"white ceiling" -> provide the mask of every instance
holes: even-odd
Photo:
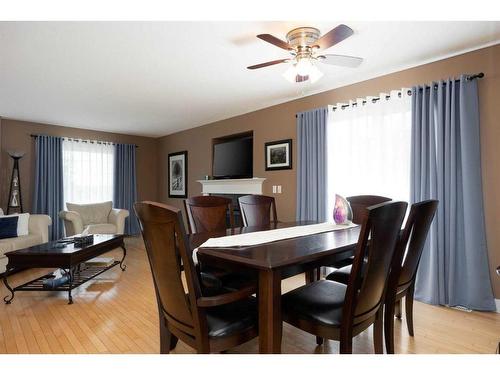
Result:
[[[355,55],[366,59],[358,69],[343,68],[320,64],[325,77],[301,90],[281,77],[288,65],[279,65],[254,71],[247,70],[246,66],[270,60],[288,57],[287,52],[257,39],[255,34],[270,33],[284,40],[287,31],[296,26],[316,26],[323,34],[342,22],[306,22],[0,22],[0,117],[10,118],[128,134],[161,136],[252,111],[315,93],[335,88],[487,45],[500,42],[500,22],[343,22],[353,28],[356,34],[330,49],[328,53]]]

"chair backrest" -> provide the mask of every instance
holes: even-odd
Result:
[[[379,204],[366,209],[361,229],[346,293],[346,302],[344,306],[344,316],[356,324],[369,318],[377,312],[379,306],[383,303],[393,256],[397,245],[402,223],[406,212],[407,203],[391,201]]]
[[[195,336],[199,326],[196,299],[201,296],[199,281],[196,274],[192,258],[192,253],[186,242],[186,238],[181,211],[174,207],[152,202],[139,202],[134,204],[135,211],[138,218],[152,273],[160,312],[170,323],[191,336]],[[185,275],[187,287],[187,295],[181,278],[181,260]]]
[[[227,198],[215,196],[196,196],[184,200],[185,208],[191,233],[196,233],[220,231],[227,229],[227,214],[229,211],[230,225],[231,229],[234,225],[234,219],[231,200]]]
[[[66,206],[69,211],[73,211],[77,212],[80,216],[82,220],[83,225],[86,226],[90,224],[101,224],[109,222],[109,215],[112,209],[113,201],[102,202],[89,204],[77,204],[69,202],[66,202]]]
[[[363,217],[366,213],[366,208],[375,205],[386,202],[391,201],[391,198],[381,196],[371,195],[361,195],[348,197],[346,199],[349,203],[351,207],[353,213],[353,217],[352,221],[356,224],[361,224],[363,221]]]
[[[269,225],[271,222],[271,210],[273,217],[273,222],[277,222],[277,215],[275,201],[274,197],[272,197],[261,195],[246,195],[238,198],[239,205],[243,224],[243,226],[254,226]]]
[[[396,264],[402,265],[399,275],[398,286],[403,286],[410,285],[415,278],[419,263],[423,250],[429,230],[439,203],[437,200],[427,200],[412,205],[401,239],[401,250]]]

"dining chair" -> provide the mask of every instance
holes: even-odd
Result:
[[[261,195],[246,195],[238,198],[242,221],[244,227],[267,225],[271,224],[271,211],[272,213],[273,222],[277,222],[277,214],[275,201],[274,197],[272,197]]]
[[[353,215],[352,222],[356,224],[361,224],[363,220],[363,217],[366,213],[366,208],[375,205],[393,200],[387,197],[374,195],[360,195],[356,196],[345,197],[349,203],[351,207]]]
[[[256,291],[253,286],[241,290],[208,296],[202,294],[200,283],[192,257],[192,253],[187,242],[181,212],[177,208],[154,202],[137,202],[134,206],[139,222],[148,257],[157,299],[160,325],[160,353],[168,353],[174,349],[179,339],[195,349],[199,353],[220,352],[248,341],[258,335],[256,302],[252,295]],[[185,286],[182,281],[181,272],[185,274]]]
[[[320,344],[323,338],[331,339],[340,341],[340,353],[352,353],[352,339],[372,325],[374,326],[374,345],[375,353],[383,353],[383,308],[388,278],[392,259],[396,248],[398,237],[407,206],[407,202],[387,202],[367,208],[362,222],[351,274],[347,285],[329,280],[321,280],[312,282],[285,294],[282,298],[284,321],[317,337]],[[364,278],[361,278],[361,268],[365,267]]]
[[[413,321],[413,297],[415,280],[419,262],[431,224],[438,205],[438,200],[428,200],[411,205],[410,212],[405,227],[399,239],[398,250],[395,254],[391,268],[386,297],[384,327],[387,353],[394,354],[394,315],[401,320],[401,300],[405,296],[405,307],[407,325],[410,336],[414,336]],[[351,272],[351,266],[347,266],[333,272],[325,278],[329,280],[346,284],[348,282]]]
[[[351,207],[353,215],[352,222],[356,224],[361,224],[363,220],[363,216],[366,212],[366,208],[375,205],[393,200],[387,197],[372,195],[360,195],[356,196],[345,197],[349,203]],[[339,269],[352,264],[353,260],[353,256],[336,262],[328,266],[334,268]]]
[[[234,227],[234,217],[232,207],[232,201],[227,198],[216,196],[196,196],[184,200],[184,204],[188,221],[190,233],[212,232],[217,231],[223,231],[227,229],[227,215],[229,212],[230,228]]]
[[[415,281],[419,263],[425,244],[431,224],[438,206],[438,200],[427,200],[412,205],[400,242],[401,249],[395,258],[391,271],[385,309],[384,325],[387,353],[394,354],[394,314],[401,320],[401,303],[403,296],[405,299],[405,310],[407,327],[410,336],[414,336],[413,317],[413,305]]]
[[[217,196],[196,196],[184,200],[185,209],[191,234],[209,232],[223,232],[228,229],[227,220],[227,216],[229,213],[229,227],[234,228],[234,217],[231,199]],[[202,286],[208,290],[221,285],[230,289],[237,289],[244,285],[254,282],[254,275],[249,275],[243,271],[239,273],[230,272],[224,269],[218,267],[205,265],[203,261],[199,261],[198,267],[202,275]]]

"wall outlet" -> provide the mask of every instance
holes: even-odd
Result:
[[[273,185],[272,188],[273,194],[276,194],[277,190],[277,186],[275,185]]]
[[[279,185],[278,184],[277,189],[278,194],[281,194],[282,192],[282,187],[283,186]]]

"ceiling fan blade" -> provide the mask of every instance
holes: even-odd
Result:
[[[276,46],[286,50],[292,50],[293,48],[286,42],[270,34],[260,34],[256,36],[258,37],[258,38]]]
[[[318,56],[318,61],[322,62],[327,64],[340,66],[354,68],[358,67],[363,61],[363,59],[359,57],[347,56],[343,55],[327,54],[328,55]]]
[[[269,66],[287,62],[290,60],[288,59],[279,59],[281,60],[276,60],[263,63],[255,65],[249,66],[246,68],[253,70],[253,69],[257,69]]]
[[[317,42],[316,45],[318,45],[320,49],[324,50],[340,42],[349,37],[354,33],[352,29],[345,25],[341,24],[322,36]]]

